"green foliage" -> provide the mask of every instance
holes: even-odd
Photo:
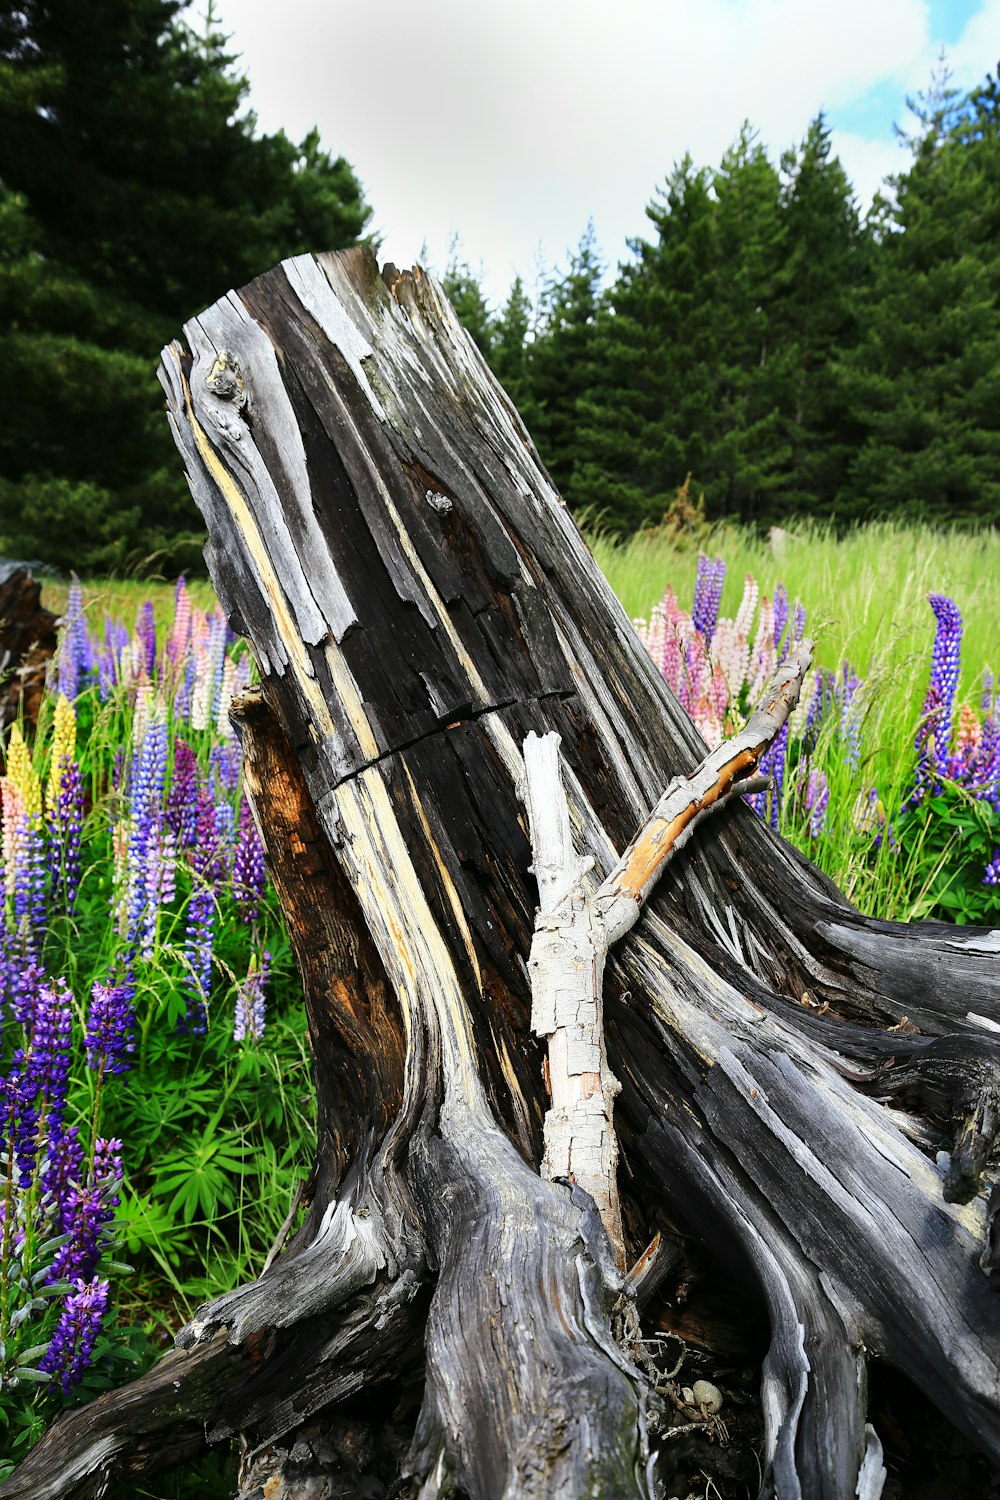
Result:
[[[458,238],[454,237],[451,242],[448,264],[442,277],[442,285],[463,326],[472,337],[481,353],[489,357],[492,349],[493,335],[490,312],[481,287],[482,268],[477,276],[467,261],[462,258]]]
[[[843,503],[846,513],[882,511],[941,521],[963,518],[994,519],[1000,507],[1000,83],[993,77],[962,99],[945,87],[923,104],[912,166],[895,181],[895,203],[884,210],[870,288],[860,308],[867,334],[845,370],[862,438]]]
[[[111,1280],[113,1298],[84,1378],[69,1394],[36,1380],[36,1365],[51,1331],[53,1300],[68,1290],[45,1273],[66,1237],[44,1238],[45,1202],[35,1193],[21,1213],[28,1230],[23,1250],[11,1239],[0,1247],[0,1322],[7,1339],[0,1356],[0,1481],[62,1405],[75,1404],[126,1380],[154,1359],[199,1304],[258,1274],[315,1153],[315,1105],[303,1003],[275,893],[268,887],[255,915],[237,899],[231,843],[214,880],[214,938],[205,1035],[196,1035],[183,1025],[191,1003],[193,898],[205,882],[181,851],[173,870],[173,891],[158,908],[151,948],[136,953],[123,930],[129,879],[120,854],[134,835],[131,757],[151,713],[165,719],[173,766],[178,734],[194,749],[203,776],[214,764],[213,815],[217,829],[231,828],[239,791],[219,758],[219,731],[197,728],[193,709],[177,695],[193,669],[192,705],[202,676],[211,685],[224,638],[203,619],[191,636],[180,637],[165,602],[156,610],[176,653],[160,654],[152,683],[137,666],[112,688],[84,687],[75,700],[76,754],[86,791],[79,888],[72,916],[60,907],[60,887],[46,883],[47,921],[38,958],[47,974],[64,978],[77,1004],[66,1122],[80,1128],[82,1142],[115,1136],[123,1145],[124,1183],[107,1186],[119,1199],[98,1274]],[[107,1075],[88,1066],[81,1038],[92,982],[114,973],[126,961],[135,986],[134,1046],[126,1073]],[[234,1001],[265,946],[271,955],[265,1034],[234,1041]],[[53,698],[44,701],[31,761],[43,785],[55,753]],[[8,910],[4,941],[5,985],[16,981],[24,962]],[[227,1494],[223,1467],[216,1459],[206,1466],[204,1493]],[[19,1029],[5,1016],[3,1072],[8,1073]],[[104,639],[99,617],[93,619],[91,649]],[[95,591],[93,614],[114,590]],[[8,1199],[15,1180],[6,1154]],[[137,636],[125,653],[136,663]],[[5,825],[4,858],[13,859]]]
[[[193,315],[232,285],[240,286],[288,254],[351,245],[363,233],[369,213],[349,164],[323,150],[315,130],[298,146],[282,134],[258,135],[254,117],[243,109],[248,84],[234,69],[210,7],[197,36],[181,18],[179,0],[96,0],[84,8],[67,0],[30,0],[0,17],[0,395],[6,415],[0,442],[0,550],[37,552],[49,562],[79,570],[162,548],[201,529],[173,450],[154,373],[160,348]],[[56,493],[70,528],[55,528],[38,503]],[[99,495],[98,534],[88,539],[89,505]]]

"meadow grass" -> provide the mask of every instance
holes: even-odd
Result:
[[[807,633],[815,640],[815,663],[836,670],[846,656],[864,679],[875,670],[898,706],[918,712],[926,682],[926,664],[935,629],[925,596],[932,591],[950,595],[960,607],[964,620],[960,697],[977,698],[984,668],[1000,669],[1000,635],[996,623],[996,590],[1000,575],[1000,530],[952,531],[888,521],[861,526],[841,535],[823,526],[808,523],[778,534],[773,541],[746,528],[727,525],[712,530],[700,543],[701,551],[722,557],[728,568],[720,615],[733,615],[738,605],[746,572],[753,573],[763,592],[773,597],[776,582],[783,581],[791,599],[799,598],[809,611]],[[683,606],[691,604],[699,545],[678,546],[659,530],[646,530],[624,541],[598,535],[589,541],[598,562],[630,617],[647,616],[669,581]]]

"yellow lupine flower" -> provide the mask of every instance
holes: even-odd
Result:
[[[15,723],[12,727],[7,749],[7,778],[20,794],[23,802],[24,811],[29,817],[41,813],[41,784],[40,779],[32,764],[30,753],[22,735],[19,725]]]
[[[46,792],[46,806],[50,816],[55,810],[62,784],[63,760],[74,756],[76,743],[76,721],[74,708],[64,694],[59,694],[56,703],[49,775]]]

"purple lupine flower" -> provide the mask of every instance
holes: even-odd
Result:
[[[221,801],[215,804],[214,814],[218,840],[220,878],[224,878],[230,862],[232,851],[236,842],[236,812],[231,802]]]
[[[265,989],[270,976],[271,958],[269,951],[263,950],[258,966],[252,958],[246,979],[238,986],[234,1020],[233,1040],[242,1041],[249,1037],[256,1041],[262,1040],[265,1027]]]
[[[210,759],[209,785],[213,798],[217,799],[222,795],[235,793],[238,787],[241,767],[241,755],[238,747],[228,742],[224,742],[214,746],[211,752]]]
[[[994,852],[992,858],[985,868],[982,884],[994,887],[1000,885],[1000,846]]]
[[[52,1264],[51,1279],[55,1282],[93,1276],[105,1251],[110,1234],[109,1227],[120,1199],[121,1171],[121,1141],[103,1141],[99,1138],[95,1142],[94,1170],[86,1184],[78,1178],[70,1182],[64,1198],[61,1214],[62,1232],[70,1235],[70,1239],[60,1247]]]
[[[808,752],[814,749],[820,734],[828,705],[828,694],[827,677],[822,669],[817,669],[814,675],[814,689],[809,701],[809,705],[802,734],[802,742]]]
[[[855,672],[846,658],[842,664],[841,674],[835,688],[840,710],[840,735],[845,748],[845,761],[852,767],[856,767],[859,759],[860,719],[854,701],[860,682],[859,676]]]
[[[777,829],[784,782],[789,734],[789,726],[786,720],[762,759],[760,769],[762,774],[769,775],[772,779],[772,786],[770,794],[770,821],[772,828]]]
[[[99,694],[102,702],[106,702],[121,680],[120,662],[123,650],[130,644],[129,632],[125,626],[106,614],[104,632],[104,648],[98,652],[96,662],[98,677]]]
[[[66,913],[71,916],[75,909],[81,874],[81,842],[84,802],[84,791],[78,763],[68,755],[61,759],[59,791],[50,822],[51,848],[54,855],[52,873],[52,887],[54,896],[61,902]]]
[[[719,556],[713,561],[699,551],[697,562],[697,571],[691,617],[695,629],[699,631],[706,643],[710,641],[716,627],[725,575],[725,563]]]
[[[90,664],[90,652],[83,607],[82,590],[78,580],[74,578],[69,588],[66,612],[61,621],[56,660],[56,690],[73,703],[80,689],[80,678],[88,671]]]
[[[804,804],[808,819],[809,832],[813,838],[818,838],[826,826],[830,792],[826,776],[820,768],[810,768],[805,786]]]
[[[191,858],[194,886],[188,905],[185,947],[188,968],[187,985],[190,997],[186,1027],[197,1035],[205,1032],[207,1021],[206,1007],[210,989],[217,888],[226,877],[225,853],[221,850],[215,804],[205,788],[199,788],[197,832]]]
[[[149,680],[153,680],[157,652],[156,629],[152,602],[147,600],[142,606],[137,620],[135,633],[140,645],[141,651],[140,657],[142,669]]]
[[[185,939],[185,951],[188,968],[186,987],[190,996],[184,1026],[194,1034],[203,1035],[207,1027],[207,1002],[210,989],[214,934],[215,900],[212,887],[206,883],[197,884],[189,899]]]
[[[19,820],[14,867],[13,902],[13,924],[17,950],[23,961],[30,962],[38,955],[46,923],[46,863],[39,814],[22,814]]]
[[[233,890],[243,924],[248,925],[257,920],[266,884],[266,876],[263,847],[249,803],[244,799],[241,806],[239,837],[236,846],[233,863]]]
[[[779,582],[775,585],[773,607],[774,616],[773,631],[773,640],[776,648],[780,647],[789,616],[789,602],[787,590],[783,582]],[[787,653],[787,641],[781,659]]]
[[[92,987],[85,1039],[88,1068],[116,1075],[130,1068],[126,1055],[133,1052],[135,1047],[133,987],[129,981],[125,981],[113,986],[96,980]]]
[[[984,668],[983,675],[981,706],[983,717],[995,717],[998,705],[998,686],[995,682],[993,672],[988,668]]]
[[[979,741],[973,762],[970,766],[969,777],[978,796],[988,801],[995,807],[1000,807],[1000,721],[993,717],[988,717],[983,722]]]
[[[155,923],[156,909],[150,911],[147,896],[147,865],[151,850],[156,847],[160,822],[167,760],[167,728],[163,720],[155,719],[149,724],[137,753],[133,754],[130,782],[131,813],[129,823],[128,857],[129,875],[126,941],[129,951],[134,951],[146,939],[149,922]]]
[[[54,1149],[50,1146],[41,1174],[42,1193],[48,1195],[53,1205],[59,1234],[72,1231],[72,1212],[70,1200],[83,1176],[84,1151],[79,1138],[79,1127],[73,1124],[63,1131]]]
[[[165,818],[168,827],[175,837],[180,847],[192,847],[197,837],[198,815],[198,768],[194,752],[188,743],[182,739],[178,739],[175,744],[173,770],[165,807]]]
[[[45,971],[32,957],[22,963],[19,957],[12,959],[13,974],[10,994],[12,1013],[15,1021],[27,1031],[30,1025],[40,990],[45,981]]]
[[[112,1195],[107,1200],[110,1206],[117,1207],[120,1202],[118,1192],[123,1176],[122,1150],[124,1145],[120,1138],[98,1138],[95,1143],[94,1174],[95,1182],[108,1184]]]
[[[42,1142],[39,1138],[42,1121],[49,1141],[60,1140],[67,1098],[73,1021],[71,993],[62,979],[42,985],[39,989],[27,1033],[27,1047],[16,1051],[12,1060],[12,1074],[18,1073],[20,1106],[16,1137],[16,1155],[21,1182],[27,1184],[34,1179]]]
[[[931,593],[928,597],[937,622],[932,652],[930,680],[922,711],[923,722],[917,736],[916,747],[923,763],[929,761],[940,774],[946,774],[954,700],[958,684],[962,635],[962,617],[957,605],[946,595]]]
[[[39,1362],[38,1368],[58,1380],[64,1393],[68,1394],[89,1366],[108,1302],[109,1283],[94,1276],[89,1282],[78,1277],[75,1291],[66,1297],[61,1314],[46,1352]]]
[[[210,616],[210,654],[212,677],[212,686],[210,698],[210,716],[213,720],[217,715],[222,686],[223,671],[229,632],[228,623],[224,614],[219,610]]]

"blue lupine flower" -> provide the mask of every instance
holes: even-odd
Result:
[[[697,571],[692,612],[692,622],[707,644],[711,639],[716,627],[726,569],[723,561],[719,556],[713,561],[700,552],[697,561]]]
[[[941,775],[946,774],[955,695],[958,687],[962,633],[962,617],[957,605],[946,595],[932,594],[927,596],[937,622],[931,662],[930,680],[922,711],[923,722],[917,736],[916,747],[924,764],[928,761]]]

